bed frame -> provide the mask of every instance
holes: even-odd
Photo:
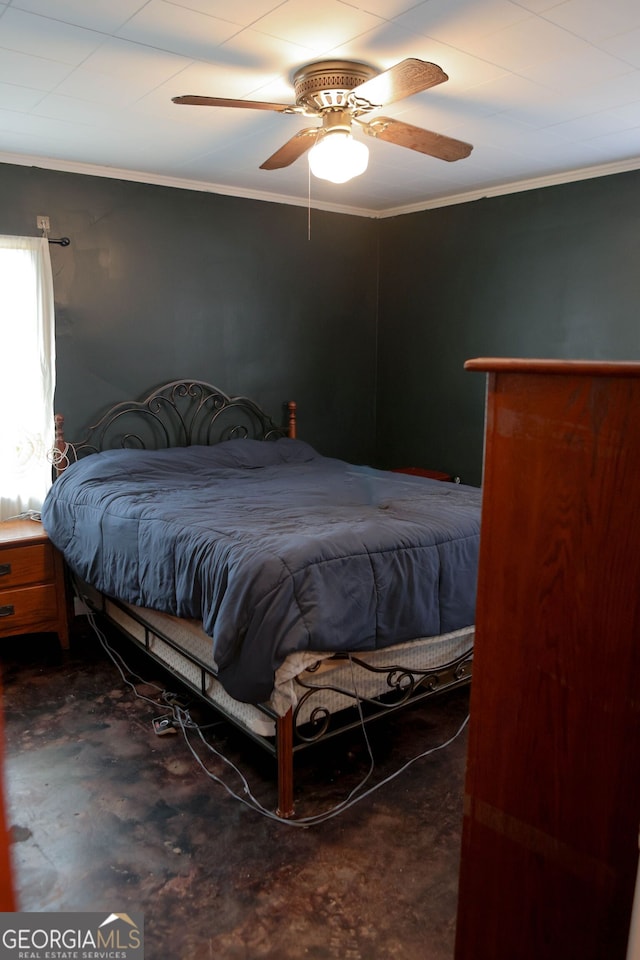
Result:
[[[295,439],[297,430],[296,403],[290,400],[285,406],[282,426],[275,423],[257,404],[243,396],[229,396],[216,387],[199,380],[178,380],[159,386],[143,400],[118,402],[89,428],[83,440],[71,443],[64,438],[64,418],[57,414],[54,465],[58,475],[73,461],[90,454],[113,448],[158,449],[199,444],[210,445],[229,439],[245,437],[268,441],[288,436]],[[304,690],[295,706],[280,717],[267,703],[256,708],[275,725],[275,736],[263,736],[255,733],[217,703],[212,706],[275,758],[277,766],[278,816],[288,819],[294,815],[294,755],[311,745],[349,730],[401,708],[470,682],[472,658],[472,644],[461,654],[443,665],[426,669],[408,668],[400,662],[371,665],[365,658],[336,653],[330,660],[349,660],[360,669],[380,675],[387,694],[365,699],[344,686],[336,687],[331,681],[309,684],[299,677],[297,682]],[[167,669],[167,663],[151,649],[153,639],[159,640],[188,659],[197,672],[197,682],[177,674],[179,681],[211,706],[212,701],[206,692],[212,682],[217,683],[212,666],[203,658],[189,653],[174,640],[169,629],[147,621],[143,610],[133,611],[130,605],[87,591],[82,597],[96,611]],[[323,701],[323,692],[343,695],[354,706],[334,714]],[[119,610],[137,627],[129,630],[120,615],[113,617],[113,610]]]

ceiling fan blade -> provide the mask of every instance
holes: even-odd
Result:
[[[321,128],[315,127],[301,130],[263,163],[261,164],[260,169],[270,170],[285,167],[291,164],[301,156],[314,145]]]
[[[203,96],[189,95],[172,98],[172,102],[177,104],[198,105],[221,107],[229,107],[284,112],[293,110],[291,105],[262,101],[243,100],[219,98]]]
[[[356,98],[363,98],[373,105],[383,106],[412,95],[448,80],[448,76],[440,67],[435,64],[414,58],[408,58],[358,86],[353,91]]]
[[[436,158],[451,162],[467,157],[473,149],[472,145],[404,122],[385,117],[380,117],[368,123],[358,120],[366,133],[376,138],[414,150]]]

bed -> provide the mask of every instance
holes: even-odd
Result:
[[[57,478],[42,508],[42,521],[51,540],[62,553],[84,600],[278,760],[278,816],[293,816],[293,760],[297,751],[339,732],[471,680],[481,491],[472,487],[356,465],[323,456],[297,436],[295,403],[288,403],[280,425],[248,398],[228,395],[212,385],[196,380],[166,383],[139,401],[121,402],[104,414],[79,443],[66,441],[61,417],[56,417]]]

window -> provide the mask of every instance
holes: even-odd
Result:
[[[0,236],[0,521],[31,510],[39,510],[52,481],[52,470],[49,455],[54,443],[53,400],[55,381],[55,342],[53,285],[48,242],[45,238]]]

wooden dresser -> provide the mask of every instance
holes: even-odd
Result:
[[[456,960],[625,960],[636,875],[640,816],[640,364],[495,359],[468,361],[466,369],[488,373],[483,501],[475,643],[460,875]]]
[[[45,632],[57,632],[62,647],[66,649],[69,645],[68,612],[63,558],[50,542],[41,524],[29,519],[0,522],[0,638],[18,634]]]

